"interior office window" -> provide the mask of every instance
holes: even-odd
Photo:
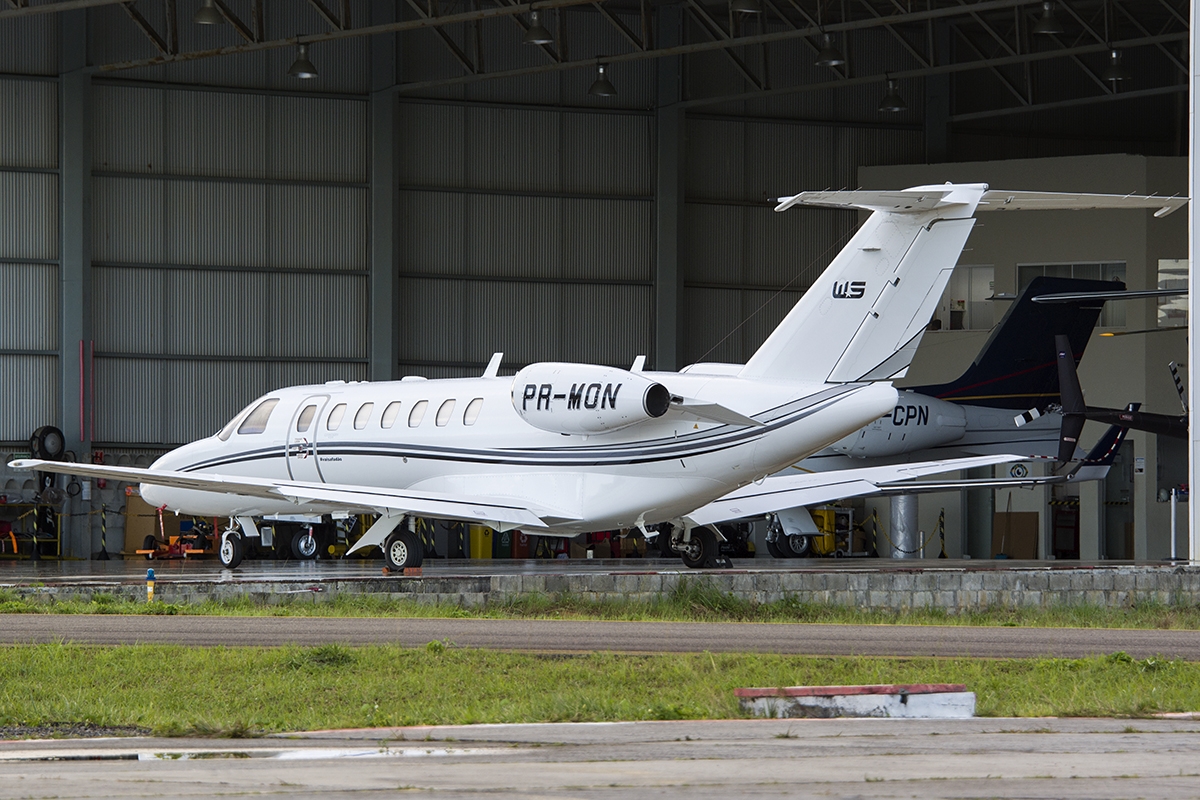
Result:
[[[988,330],[995,324],[992,296],[994,292],[994,267],[990,265],[960,265],[955,267],[931,324],[935,330]]]
[[[1018,264],[1018,292],[1023,289],[1037,276],[1043,276],[1112,281],[1124,281],[1126,276],[1126,263],[1115,262],[1091,262],[1048,264]],[[1121,328],[1125,326],[1125,302],[1110,302],[1105,305],[1098,322],[1098,327]]]
[[[1188,287],[1188,259],[1160,259],[1158,263],[1158,275],[1157,288],[1161,290],[1169,289],[1184,292],[1178,296],[1158,297],[1157,328],[1187,327]]]

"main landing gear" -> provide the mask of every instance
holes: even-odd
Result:
[[[406,530],[398,530],[390,535],[383,545],[384,560],[390,570],[402,570],[406,568],[416,568],[421,566],[423,559],[423,546],[414,532]]]
[[[673,526],[660,532],[660,553],[680,556],[685,566],[694,569],[732,568],[732,561],[720,553],[721,541],[713,530],[707,527],[695,527],[687,531]]]

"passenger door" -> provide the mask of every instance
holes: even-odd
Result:
[[[314,395],[303,400],[297,408],[289,425],[286,449],[286,457],[289,475],[293,480],[317,482],[324,482],[317,455],[317,431],[325,409],[330,399],[328,395]]]

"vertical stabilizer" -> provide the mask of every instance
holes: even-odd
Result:
[[[949,184],[894,191],[809,192],[781,200],[777,212],[801,204],[867,209],[874,212],[743,368],[743,377],[834,382],[894,379],[904,374],[974,224],[974,210],[988,187],[983,184]]]

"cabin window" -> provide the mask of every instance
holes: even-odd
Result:
[[[238,429],[238,434],[260,434],[264,432],[271,414],[280,401],[276,397],[264,401],[255,408]]]
[[[449,399],[442,403],[438,410],[436,418],[436,425],[442,427],[447,426],[457,400]]]
[[[356,414],[354,420],[354,429],[361,430],[365,428],[373,411],[374,403],[365,403],[360,408]]]
[[[297,419],[296,432],[303,432],[309,429],[316,414],[317,409],[316,405],[307,405]]]
[[[413,407],[409,416],[409,427],[418,427],[422,421],[428,405],[428,400],[419,400]]]
[[[340,403],[333,408],[327,420],[327,431],[336,431],[340,425],[348,405],[344,403]]]
[[[381,427],[384,429],[391,429],[394,425],[399,413],[401,406],[400,401],[393,401],[386,406],[381,418]]]
[[[464,412],[463,423],[466,426],[474,425],[480,413],[483,401],[483,398],[474,398],[468,405]]]

